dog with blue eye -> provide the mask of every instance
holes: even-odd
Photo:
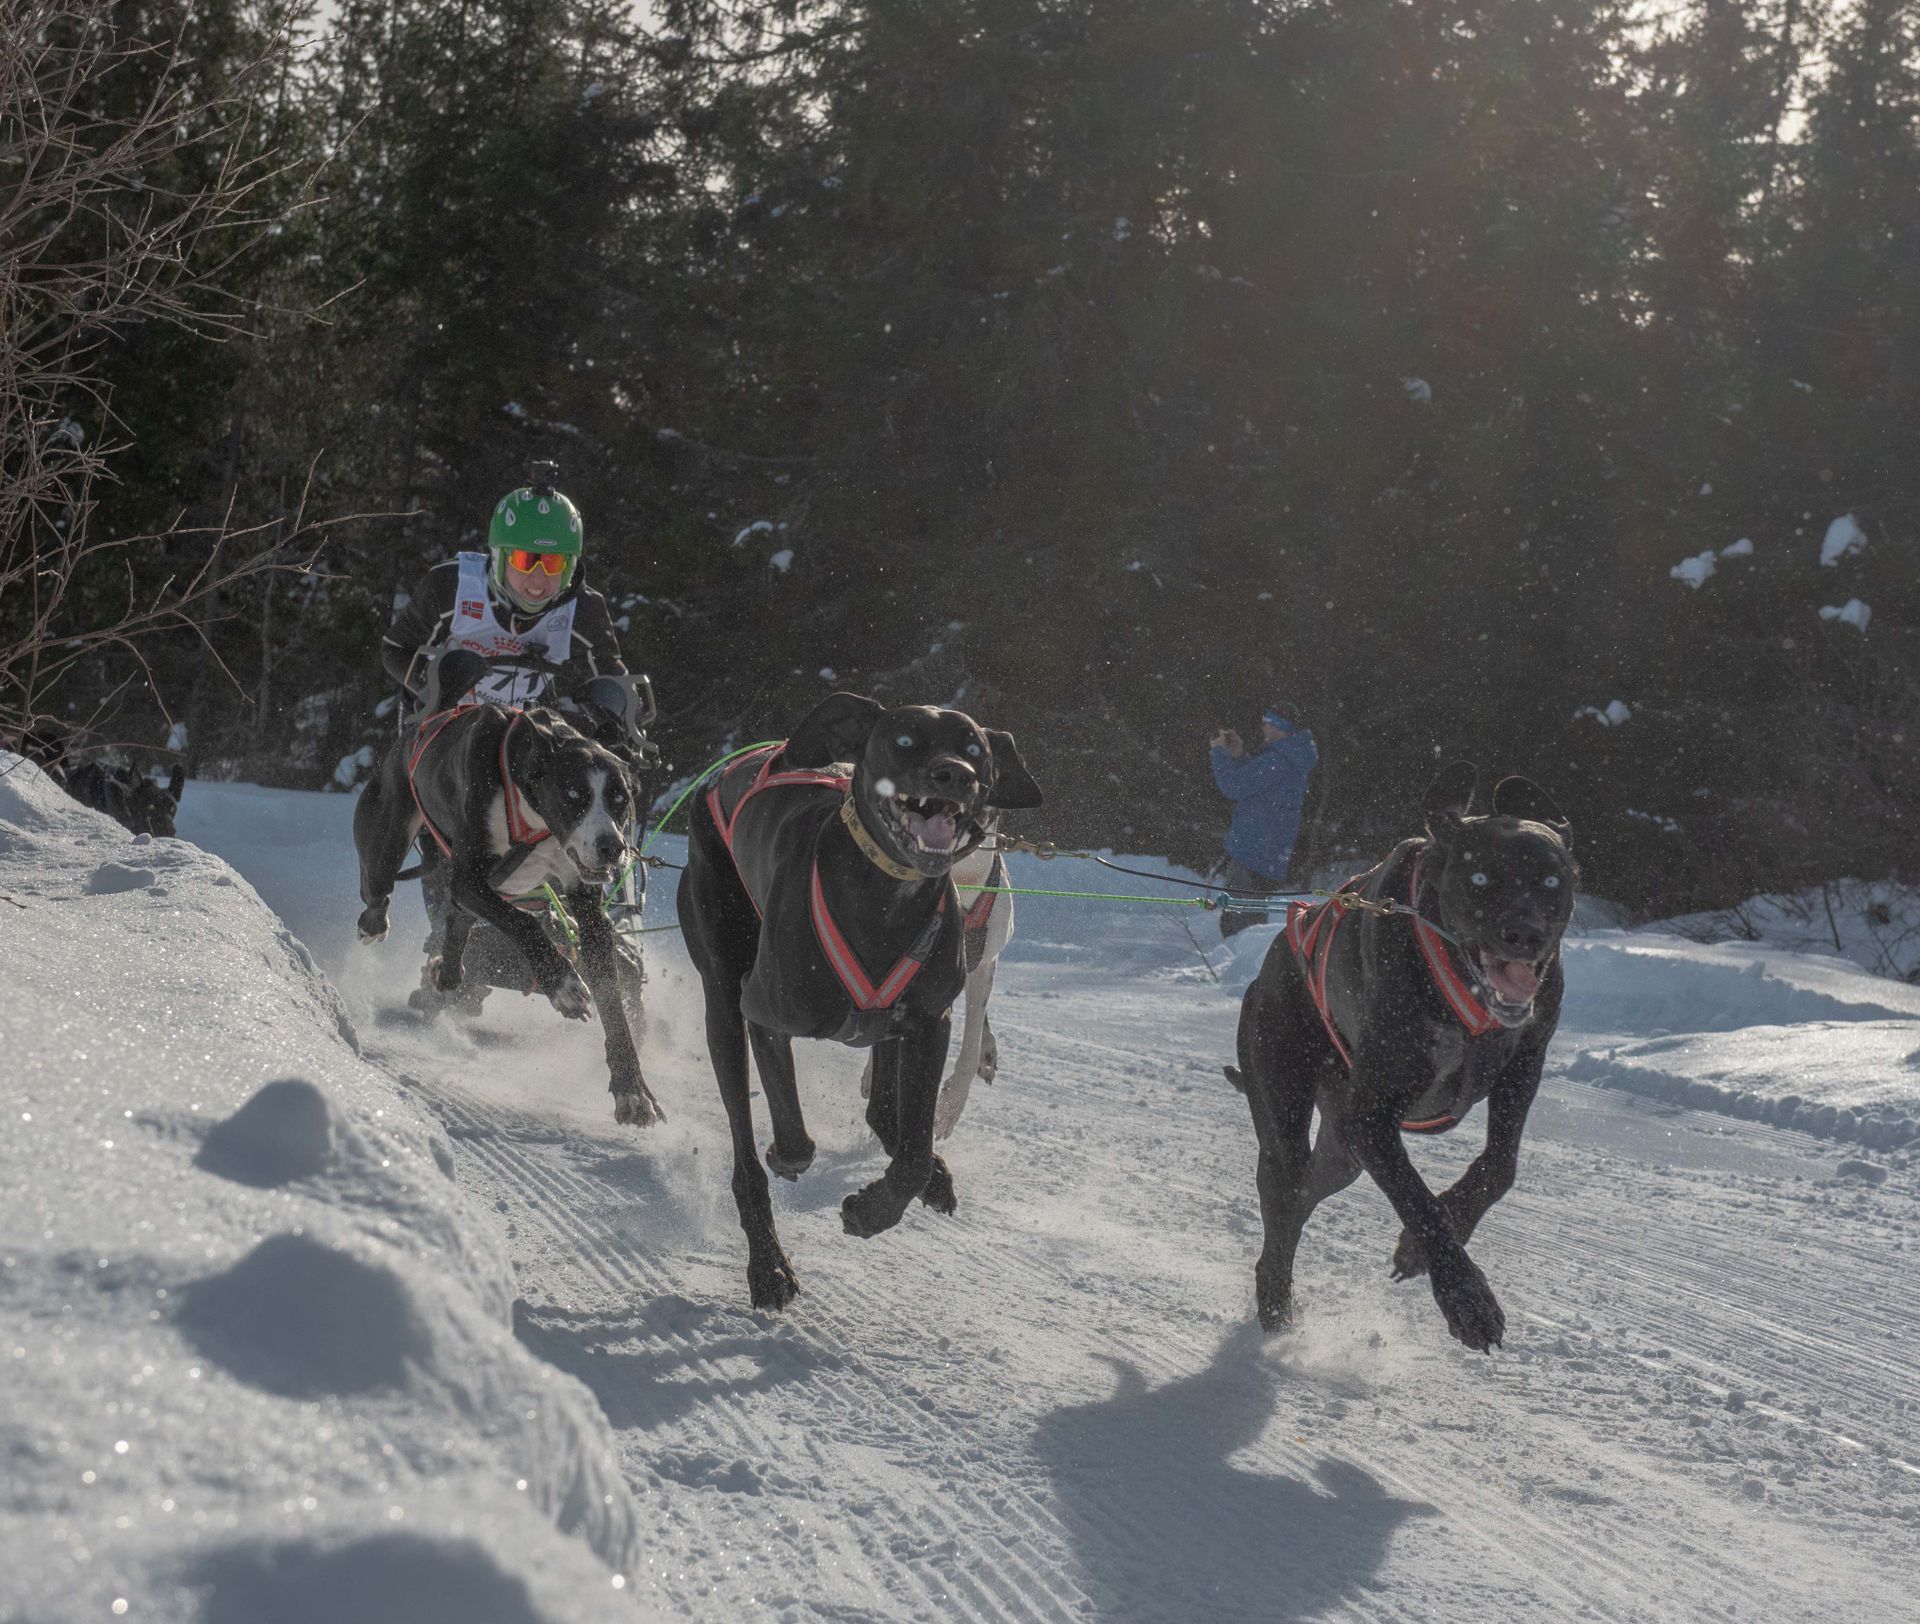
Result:
[[[1524,1128],[1560,1012],[1564,983],[1559,945],[1572,913],[1577,878],[1568,820],[1545,792],[1524,777],[1507,777],[1494,788],[1490,810],[1475,810],[1476,768],[1455,762],[1425,792],[1425,836],[1404,840],[1378,865],[1317,906],[1296,903],[1243,1001],[1237,1036],[1238,1063],[1226,1075],[1248,1098],[1259,1146],[1257,1179],[1265,1241],[1255,1272],[1257,1310],[1269,1331],[1292,1323],[1294,1255],[1314,1207],[1366,1171],[1385,1194],[1404,1225],[1392,1261],[1396,1280],[1425,1276],[1452,1336],[1482,1353],[1503,1341],[1505,1312],[1466,1246],[1481,1219],[1513,1185]],[[1457,1182],[1436,1195],[1406,1152],[1403,1134],[1448,1132],[1483,1100],[1488,1110],[1486,1145]]]
[[[950,1215],[958,1202],[952,1173],[933,1148],[938,1095],[951,1036],[951,1007],[967,982],[966,917],[953,883],[954,870],[985,843],[995,812],[1038,807],[1043,795],[1009,733],[984,727],[958,709],[911,705],[888,708],[864,696],[836,692],[817,703],[782,742],[761,747],[731,762],[696,799],[677,907],[688,952],[703,984],[708,1051],[729,1123],[733,1153],[732,1188],[748,1249],[748,1287],[755,1308],[784,1309],[801,1288],[775,1229],[766,1171],[797,1179],[816,1155],[801,1109],[792,1039],[821,1039],[874,1050],[866,1119],[888,1157],[886,1172],[841,1202],[846,1233],[869,1239],[897,1225],[915,1201]],[[760,1079],[773,1134],[762,1165],[755,1139],[748,1052]]]
[[[360,868],[360,940],[372,944],[387,936],[391,893],[423,829],[422,866],[444,882],[451,904],[442,951],[432,968],[436,990],[450,995],[463,985],[465,950],[476,920],[492,925],[519,951],[532,984],[567,1019],[584,1019],[597,1012],[603,1035],[616,1123],[647,1127],[665,1118],[644,1077],[622,998],[613,929],[605,909],[604,891],[625,859],[634,797],[628,769],[611,751],[575,730],[557,711],[482,703],[428,710],[396,740],[356,804],[353,827]],[[560,894],[578,935],[577,959],[571,963],[527,905]],[[463,679],[446,683],[446,692],[465,692],[472,670],[462,665]]]

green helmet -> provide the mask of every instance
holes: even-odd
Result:
[[[569,498],[549,488],[522,487],[502,498],[496,506],[489,526],[488,545],[493,557],[492,574],[494,585],[519,607],[534,613],[552,601],[528,602],[511,587],[507,576],[508,555],[517,549],[556,555],[566,560],[560,583],[562,591],[571,584],[583,545],[583,526],[579,511]]]

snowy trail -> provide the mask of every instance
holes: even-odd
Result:
[[[1450,1343],[1424,1286],[1387,1279],[1396,1221],[1365,1181],[1320,1210],[1302,1248],[1303,1329],[1279,1340],[1251,1329],[1251,1264],[1260,1242],[1245,1105],[1222,1079],[1237,1002],[1201,976],[1177,927],[1053,951],[1033,932],[995,991],[1003,1082],[978,1089],[948,1152],[962,1200],[953,1220],[917,1208],[890,1234],[862,1244],[841,1233],[837,1202],[881,1166],[859,1117],[858,1054],[812,1044],[797,1051],[819,1161],[797,1186],[776,1181],[776,1212],[804,1294],[784,1317],[748,1310],[722,1115],[700,1045],[696,987],[672,937],[658,937],[644,1060],[671,1120],[651,1136],[614,1128],[594,1033],[497,993],[476,1028],[434,1033],[378,1021],[412,982],[419,927],[398,913],[394,941],[371,953],[350,946],[351,864],[343,799],[286,800],[280,838],[230,836],[227,853],[320,957],[355,1011],[367,1054],[417,1092],[449,1132],[463,1183],[501,1218],[519,1279],[521,1344],[586,1383],[606,1409],[647,1528],[639,1599],[693,1618],[1068,1620],[1602,1618],[1887,1619],[1920,1616],[1920,1179],[1909,1158],[1878,1158],[1885,1181],[1833,1180],[1846,1151],[1802,1134],[1647,1104],[1566,1078],[1561,1042],[1511,1196],[1488,1219],[1474,1247],[1510,1314],[1506,1350],[1482,1360]],[[1451,1178],[1479,1145],[1478,1116],[1460,1134],[1416,1148],[1435,1181]]]

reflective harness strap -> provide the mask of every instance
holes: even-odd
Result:
[[[1006,872],[1003,858],[997,852],[986,879],[986,887],[964,913],[964,929],[970,935],[984,931],[1000,892],[997,888],[1006,886]]]
[[[1325,984],[1332,943],[1348,911],[1339,904],[1337,897],[1315,905],[1293,900],[1288,905],[1285,935],[1301,965],[1311,997],[1326,1034],[1344,1066],[1351,1071],[1352,1059],[1331,1015]],[[1358,876],[1339,888],[1342,894],[1357,885],[1364,876]]]
[[[870,979],[832,917],[825,898],[816,858],[810,874],[810,913],[817,940],[856,1009],[864,1012],[891,1009],[921,970],[937,939],[946,913],[947,896],[943,890],[935,910],[912,945],[877,986]]]
[[[709,809],[729,854],[733,853],[735,827],[747,803],[765,789],[790,785],[832,787],[844,793],[848,780],[840,775],[813,770],[800,770],[772,773],[772,765],[786,745],[781,741],[742,757],[716,779],[707,794]],[[759,763],[754,780],[735,804],[730,816],[722,809],[721,790],[742,768]]]
[[[856,1010],[863,1012],[891,1009],[920,971],[938,938],[948,901],[944,889],[936,908],[910,948],[876,986],[831,916],[821,881],[816,857],[809,876],[809,910],[815,936],[833,971]],[[812,770],[772,772],[773,763],[785,747],[784,740],[742,758],[718,778],[708,792],[708,806],[740,880],[758,914],[762,911],[734,852],[734,835],[740,815],[749,801],[767,789],[790,786],[832,788],[844,795],[850,781],[842,775]],[[758,761],[754,779],[727,815],[720,790],[741,769]]]
[[[1415,934],[1432,979],[1456,1018],[1470,1035],[1479,1036],[1496,1028],[1499,1024],[1455,969],[1451,959],[1437,934],[1416,912],[1412,917]],[[1409,886],[1409,907],[1417,907],[1421,854],[1416,854]]]
[[[521,795],[509,771],[507,753],[509,739],[522,718],[523,713],[516,710],[501,737],[498,752],[498,766],[503,789],[507,826],[510,842],[515,846],[532,846],[548,838],[553,831],[542,822],[537,828],[526,813]]]
[[[1325,986],[1332,943],[1349,910],[1340,898],[1366,881],[1375,870],[1347,881],[1329,901],[1311,905],[1297,901],[1289,903],[1285,935],[1303,970],[1312,1000],[1329,1040],[1345,1067],[1352,1070],[1352,1057],[1333,1020]],[[1438,935],[1413,909],[1417,906],[1420,854],[1416,854],[1409,882],[1408,912],[1428,972],[1446,1005],[1470,1036],[1479,1036],[1499,1025],[1454,968]],[[1457,1125],[1459,1119],[1449,1114],[1433,1118],[1399,1123],[1403,1132],[1441,1133]]]

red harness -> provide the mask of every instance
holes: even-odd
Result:
[[[1301,963],[1311,997],[1328,1037],[1343,1064],[1351,1071],[1352,1059],[1332,1017],[1326,991],[1327,966],[1333,941],[1351,906],[1344,898],[1370,876],[1362,875],[1348,881],[1326,902],[1312,905],[1289,902],[1285,937]],[[1500,1025],[1456,970],[1438,933],[1416,913],[1408,914],[1430,976],[1449,1009],[1470,1036],[1480,1036]],[[1445,1115],[1431,1119],[1401,1122],[1404,1132],[1443,1132],[1457,1125],[1458,1117]],[[1416,854],[1409,882],[1409,909],[1418,895],[1420,856]]]
[[[551,830],[543,824],[536,827],[527,813],[520,793],[508,769],[507,754],[508,742],[523,713],[514,709],[507,727],[502,734],[498,751],[499,774],[502,785],[509,839],[514,845],[531,846],[549,837]],[[460,705],[422,719],[406,766],[408,786],[423,825],[444,854],[451,857],[451,845],[428,816],[418,794],[415,776],[430,747],[457,717],[477,707]]]
[[[937,938],[948,904],[944,890],[933,915],[907,952],[878,983],[873,981],[832,917],[822,885],[816,855],[809,876],[809,912],[817,942],[855,1009],[863,1013],[891,1009],[921,970]],[[773,772],[773,764],[785,747],[782,741],[743,757],[721,774],[707,793],[708,807],[742,884],[758,913],[761,909],[734,852],[734,832],[747,802],[767,790],[784,787],[832,788],[844,797],[851,783],[844,775],[808,769]],[[721,789],[738,771],[759,762],[753,780],[727,813],[723,803]]]

